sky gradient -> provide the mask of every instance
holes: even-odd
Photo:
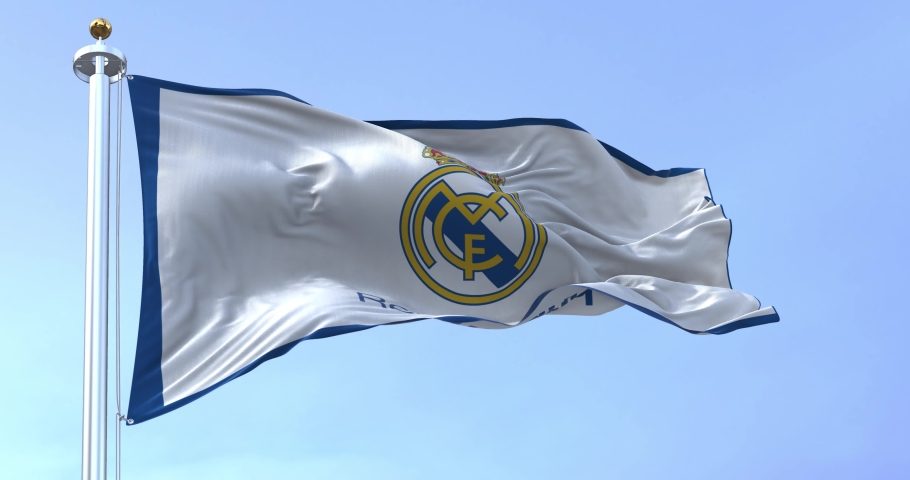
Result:
[[[6,151],[0,183],[0,382],[0,477],[12,479],[77,479],[80,469],[87,122],[88,87],[72,74],[72,54],[92,41],[86,30],[92,18],[105,15],[114,25],[109,43],[127,54],[130,72],[202,87],[279,89],[322,108],[365,120],[566,118],[652,168],[705,167],[716,199],[735,224],[729,264],[734,287],[778,308],[782,322],[718,336],[693,336],[625,307],[601,317],[547,317],[507,331],[474,330],[432,321],[389,327],[299,344],[292,352],[163,417],[124,430],[124,479],[272,478],[343,479],[837,479],[910,477],[910,404],[908,282],[910,136],[910,2],[577,2],[262,2],[14,2],[8,8],[2,41],[9,48],[0,133]],[[124,411],[136,340],[142,260],[141,195],[128,91],[124,91],[122,269]]]

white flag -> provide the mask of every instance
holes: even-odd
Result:
[[[207,89],[133,76],[130,85],[141,167],[145,232],[145,257],[140,328],[129,415],[138,424],[189,402],[292,348],[296,343],[384,325],[432,318],[479,328],[510,328],[547,314],[598,315],[626,305],[690,332],[718,334],[779,320],[773,307],[762,308],[757,298],[731,289],[726,263],[732,225],[714,201],[703,169],[654,171],[564,120],[522,119],[499,121],[397,121],[368,123],[328,112],[277,91]]]

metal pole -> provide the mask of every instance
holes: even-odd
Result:
[[[107,386],[108,347],[107,338],[108,312],[108,288],[109,186],[110,78],[104,74],[105,57],[97,56],[94,60],[96,71],[90,78],[88,171],[86,264],[85,295],[85,330],[83,408],[83,479],[104,479],[106,470]]]
[[[88,166],[87,201],[84,354],[82,456],[82,480],[102,480],[106,479],[107,449],[108,318],[108,266],[110,151],[110,84],[121,79],[125,69],[125,57],[118,51],[103,44],[103,39],[110,35],[110,25],[106,20],[98,19],[91,24],[90,31],[97,40],[96,44],[79,50],[74,60],[74,71],[79,78],[88,81],[90,89],[89,102]]]

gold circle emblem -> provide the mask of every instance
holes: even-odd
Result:
[[[546,228],[537,224],[526,214],[517,194],[502,192],[503,180],[472,168],[457,160],[450,163],[446,162],[420,179],[411,190],[403,206],[400,222],[401,241],[406,258],[415,273],[425,285],[438,295],[454,303],[476,305],[494,303],[514,293],[533,275],[542,257],[547,241]]]

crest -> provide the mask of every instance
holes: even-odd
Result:
[[[401,242],[409,264],[422,282],[436,294],[454,303],[473,305],[491,304],[507,297],[521,287],[533,274],[540,262],[547,242],[547,231],[527,215],[516,193],[502,192],[506,180],[495,173],[484,172],[440,151],[426,147],[421,155],[436,161],[438,167],[420,179],[410,191],[403,206],[400,222]]]

